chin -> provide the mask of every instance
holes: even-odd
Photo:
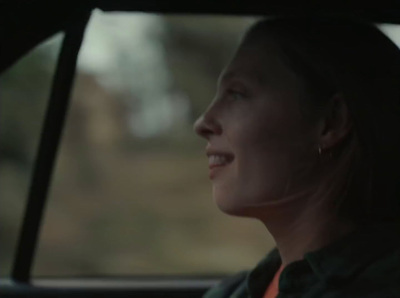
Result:
[[[222,197],[214,196],[214,200],[219,209],[219,210],[228,215],[234,216],[247,217],[255,217],[256,211],[254,207],[249,207],[244,204],[237,199],[239,198],[229,197]]]

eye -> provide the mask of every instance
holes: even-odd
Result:
[[[235,100],[242,100],[246,98],[246,95],[244,93],[233,89],[229,89],[228,91],[227,89],[227,95],[228,93],[229,97]]]

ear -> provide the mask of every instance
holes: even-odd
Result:
[[[336,94],[331,98],[326,110],[324,114],[325,115],[322,122],[321,129],[319,137],[319,145],[322,150],[328,150],[332,149],[336,146],[343,142],[345,138],[349,135],[352,129],[352,121],[350,113],[346,102],[341,94]]]

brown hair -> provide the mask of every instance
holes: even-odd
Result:
[[[331,17],[279,17],[256,22],[245,35],[244,42],[260,42],[264,38],[273,39],[282,50],[284,62],[305,81],[307,93],[304,104],[306,113],[310,116],[318,115],[318,111],[323,109],[330,98],[335,94],[341,94],[345,100],[351,115],[354,129],[345,141],[331,152],[337,164],[336,169],[330,177],[331,192],[337,196],[339,214],[348,219],[359,222],[399,220],[400,213],[400,51],[395,44],[373,25],[345,18]]]

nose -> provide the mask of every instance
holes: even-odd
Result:
[[[212,115],[211,110],[208,110],[195,121],[194,126],[194,130],[199,136],[209,140],[212,135],[220,135],[222,132],[222,127],[219,121]]]

